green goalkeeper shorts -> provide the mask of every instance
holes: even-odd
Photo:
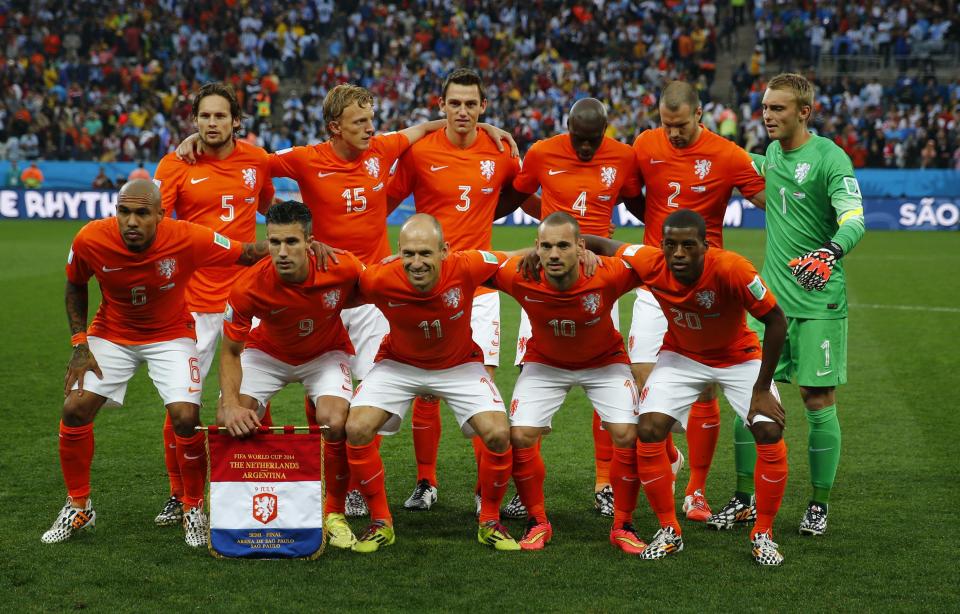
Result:
[[[787,317],[787,335],[782,353],[778,362],[774,377],[776,381],[789,383],[796,379],[798,385],[808,387],[835,387],[847,382],[847,319],[802,319]],[[748,315],[748,324],[758,335],[762,343],[764,327],[763,323]]]

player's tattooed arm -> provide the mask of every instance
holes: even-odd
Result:
[[[88,287],[86,284],[78,285],[68,281],[65,288],[65,304],[71,335],[85,332],[87,327],[88,307]]]
[[[243,243],[241,254],[236,263],[243,266],[251,266],[257,262],[269,253],[267,241],[259,241],[252,243]]]
[[[765,326],[760,369],[754,386],[747,421],[750,426],[757,415],[762,415],[772,420],[782,429],[785,425],[785,411],[779,401],[771,390],[774,373],[786,338],[787,326],[785,315],[780,307],[776,305],[759,319]]]
[[[87,371],[93,371],[101,380],[103,376],[99,366],[84,337],[83,341],[75,343],[72,355],[67,367],[64,383],[64,396],[68,395],[74,383],[79,382],[79,395],[83,395],[83,380]],[[88,288],[86,284],[80,285],[74,284],[68,281],[65,288],[65,304],[71,335],[81,335],[86,332],[88,312]]]

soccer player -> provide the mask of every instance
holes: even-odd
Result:
[[[230,293],[224,318],[220,373],[222,401],[218,420],[233,436],[246,436],[260,426],[258,412],[263,411],[271,398],[288,383],[301,382],[316,406],[317,421],[328,427],[323,431],[326,498],[324,525],[330,536],[330,545],[339,548],[350,548],[357,541],[343,515],[349,475],[345,444],[345,424],[353,389],[349,362],[354,349],[339,316],[344,306],[352,302],[363,265],[352,255],[344,254],[325,271],[319,270],[308,248],[312,240],[312,219],[308,208],[295,200],[273,205],[267,212],[267,241],[271,259],[259,263],[236,281]],[[250,330],[253,317],[260,318],[260,325]]]
[[[185,221],[165,219],[159,188],[148,180],[136,180],[125,184],[118,195],[117,216],[87,223],[76,235],[67,262],[66,305],[74,349],[66,374],[59,437],[60,461],[69,497],[52,526],[40,539],[45,543],[64,542],[81,529],[94,526],[96,516],[90,496],[90,470],[94,449],[93,420],[102,405],[122,405],[127,385],[139,365],[144,362],[173,422],[183,486],[183,523],[187,545],[197,547],[207,544],[207,519],[202,507],[206,474],[205,433],[197,433],[202,383],[193,324],[184,297],[189,278],[197,268],[252,264],[266,253],[266,244],[240,244],[203,227]],[[100,306],[88,329],[88,281],[96,276],[102,295]]]
[[[181,160],[172,152],[160,161],[153,180],[160,187],[163,209],[180,219],[203,225],[231,239],[242,242],[256,242],[256,212],[265,213],[275,197],[269,172],[268,155],[264,150],[234,137],[242,119],[242,111],[233,89],[224,83],[209,83],[202,86],[192,101],[192,114],[205,154],[193,166]],[[205,379],[211,367],[220,335],[225,304],[231,287],[244,268],[232,267],[199,269],[188,281],[185,299],[194,319],[201,380]],[[154,521],[159,526],[177,525],[182,517],[182,485],[172,422],[167,414],[163,430],[165,461],[170,484],[170,497]]]
[[[661,352],[640,394],[638,477],[661,528],[639,556],[644,559],[658,559],[682,551],[683,545],[670,482],[671,470],[664,441],[675,423],[688,428],[691,402],[710,384],[719,384],[736,413],[746,421],[754,435],[758,454],[756,470],[756,520],[751,535],[753,557],[759,565],[780,565],[784,559],[772,537],[772,525],[784,493],[787,475],[787,448],[782,436],[785,415],[772,380],[786,333],[786,317],[750,262],[738,254],[710,246],[705,220],[695,211],[683,210],[672,213],[663,221],[661,249],[587,237],[587,246],[602,254],[616,253],[635,271],[638,281],[647,285],[670,317]],[[762,349],[755,333],[745,325],[747,311],[767,326]]]
[[[847,306],[845,274],[841,259],[857,245],[865,231],[861,192],[850,160],[841,148],[828,139],[811,134],[808,127],[813,107],[814,87],[801,75],[786,73],[770,79],[762,101],[764,122],[771,140],[763,165],[767,195],[766,228],[767,236],[763,274],[782,303],[788,321],[787,340],[775,374],[776,381],[797,381],[808,421],[808,454],[813,492],[798,532],[805,535],[821,535],[826,531],[829,498],[839,464],[841,439],[835,394],[836,386],[846,383],[847,349]],[[736,454],[737,472],[749,474],[749,458]],[[716,528],[729,528],[733,524],[730,518],[710,519]]]
[[[705,218],[710,245],[722,249],[722,230],[724,214],[733,189],[737,188],[747,198],[762,208],[764,204],[764,182],[748,154],[734,143],[710,131],[701,124],[702,109],[696,89],[689,82],[673,81],[664,86],[659,103],[661,127],[641,133],[634,142],[637,166],[646,189],[645,203],[642,210],[630,209],[645,222],[644,244],[658,248],[661,242],[661,228],[665,218],[679,209],[691,209]],[[687,433],[690,476],[686,487],[683,508],[688,520],[704,522],[712,515],[706,496],[706,480],[719,435],[720,413],[715,387],[709,386],[691,408]],[[650,290],[640,287],[637,292],[628,344],[633,372],[641,389],[653,367],[667,327],[667,319]]]
[[[473,340],[470,325],[475,288],[494,275],[507,254],[482,251],[449,252],[439,222],[430,215],[417,213],[407,220],[399,232],[399,259],[388,264],[369,266],[360,277],[362,299],[373,302],[384,312],[390,324],[390,332],[383,340],[375,365],[354,394],[347,422],[347,453],[351,471],[359,480],[361,490],[369,505],[372,523],[352,550],[368,554],[396,541],[385,490],[384,467],[376,441],[376,433],[395,434],[414,397],[427,394],[446,399],[465,436],[479,435],[483,444],[479,470],[482,500],[477,540],[498,550],[520,550],[519,545],[499,522],[499,506],[510,479],[512,461],[509,425],[501,396],[484,368],[480,347]]]
[[[610,308],[620,296],[637,286],[633,272],[618,259],[606,258],[591,278],[581,271],[580,257],[584,249],[577,220],[567,212],[556,211],[545,217],[538,230],[536,252],[544,279],[526,280],[511,260],[500,268],[493,281],[497,287],[515,298],[526,311],[533,331],[526,345],[525,365],[516,383],[510,409],[512,446],[514,451],[513,479],[530,517],[520,547],[525,550],[542,550],[552,537],[552,526],[546,515],[544,493],[545,466],[540,453],[540,439],[551,431],[552,419],[572,386],[582,386],[612,439],[615,456],[610,470],[615,514],[609,542],[628,553],[639,554],[645,545],[633,528],[632,519],[639,488],[636,471],[637,407],[639,396],[621,336],[610,314]]]
[[[574,216],[582,232],[599,236],[608,236],[614,207],[624,199],[637,199],[641,192],[636,170],[634,153],[630,147],[605,135],[608,121],[605,107],[598,99],[584,98],[571,105],[567,124],[568,132],[535,143],[525,155],[523,168],[512,184],[517,193],[516,203],[522,202],[541,188],[540,209],[534,216],[543,219],[555,212],[565,212]],[[595,457],[594,505],[602,516],[614,517],[614,500],[610,474],[614,450],[610,435],[603,430],[599,412],[593,411],[593,433]],[[532,329],[523,302],[517,343],[516,364],[522,364]],[[522,517],[528,514],[516,501],[505,506],[504,514],[509,517]],[[610,303],[614,328],[619,328],[619,311],[615,303]]]
[[[506,151],[501,151],[490,136],[476,127],[487,105],[482,78],[474,70],[461,68],[453,71],[446,77],[441,90],[440,109],[445,116],[445,128],[433,132],[410,147],[401,157],[387,191],[392,208],[412,192],[417,212],[433,215],[442,226],[450,250],[459,251],[471,249],[490,250],[493,224],[502,189],[508,190],[520,167],[519,160]],[[403,504],[407,510],[429,510],[438,497],[436,467],[441,428],[439,399],[419,396],[414,401],[412,416],[412,431],[417,468],[417,483],[411,495]],[[492,382],[500,355],[500,295],[490,288],[478,287],[474,294],[471,325],[473,338],[483,352],[483,361]],[[473,445],[478,463],[483,449],[482,442],[475,436]]]

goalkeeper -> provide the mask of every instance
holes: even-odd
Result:
[[[835,395],[835,387],[846,382],[847,352],[847,301],[843,257],[855,247],[865,233],[861,193],[851,163],[844,151],[830,140],[808,132],[814,100],[813,86],[798,74],[780,74],[769,81],[762,101],[764,122],[771,140],[762,169],[766,182],[766,250],[762,274],[788,317],[788,334],[775,376],[776,381],[790,382],[796,377],[809,424],[808,447],[813,494],[799,528],[800,534],[821,535],[826,531],[829,498],[839,463],[841,438]],[[753,445],[736,445],[738,496],[749,503],[752,492]],[[717,528],[729,528],[735,520],[713,519],[707,523]],[[762,337],[762,323],[750,322]],[[738,439],[750,432],[738,425]]]

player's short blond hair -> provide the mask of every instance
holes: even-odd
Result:
[[[794,96],[799,109],[805,106],[813,107],[814,97],[814,87],[806,78],[799,74],[793,73],[782,73],[772,78],[767,85],[767,89],[772,90],[779,90],[791,92]]]
[[[361,107],[373,107],[374,97],[370,91],[363,87],[350,84],[340,84],[329,91],[324,99],[322,111],[325,126],[330,134],[329,124],[340,119],[345,109],[354,103]]]

